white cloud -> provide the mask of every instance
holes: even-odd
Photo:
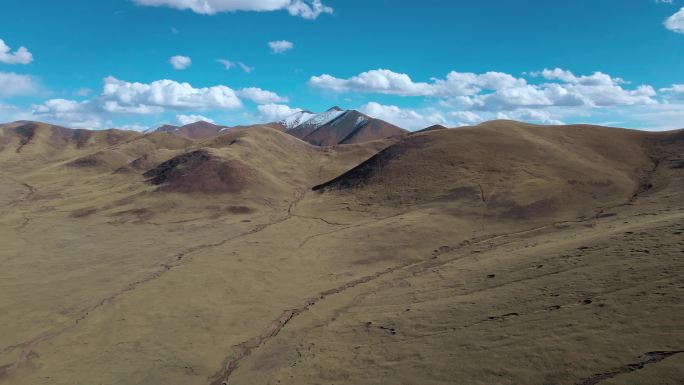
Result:
[[[168,110],[181,111],[189,110],[232,109],[242,108],[242,102],[233,89],[223,85],[201,88],[197,88],[188,83],[181,83],[170,80],[160,80],[149,83],[134,83],[119,80],[113,77],[106,77],[104,81],[104,86],[101,94],[89,100],[79,101],[60,99],[51,99],[42,104],[33,106],[33,115],[39,119],[47,120],[72,127],[99,128],[106,122],[108,117],[139,114],[159,114]]]
[[[0,122],[8,122],[20,120],[30,120],[32,117],[30,113],[23,109],[13,105],[6,104],[0,103]]]
[[[684,6],[676,13],[667,19],[664,24],[667,29],[677,33],[684,34]]]
[[[684,84],[673,84],[672,86],[665,88],[660,89],[659,91],[664,94],[663,97],[665,101],[670,102],[674,100],[681,101],[684,97]]]
[[[320,0],[314,0],[310,1],[311,5],[301,0],[294,0],[287,8],[290,14],[294,16],[299,16],[303,18],[311,20],[317,18],[321,13],[331,14],[334,12],[333,8],[328,6],[323,5]]]
[[[567,70],[558,68],[529,74],[533,77],[542,77],[550,82],[539,84],[529,84],[526,79],[500,72],[489,72],[480,74],[451,71],[445,78],[432,78],[430,82],[414,82],[409,75],[384,69],[367,71],[347,79],[340,79],[329,75],[313,76],[309,82],[310,86],[329,90],[340,93],[349,92],[371,93],[407,96],[435,97],[439,99],[438,105],[462,111],[511,111],[519,109],[537,109],[553,107],[587,107],[591,108],[627,105],[655,104],[657,94],[653,87],[646,85],[639,86],[633,89],[625,89],[626,81],[600,72],[585,76],[578,76]]]
[[[658,102],[653,98],[656,94],[654,89],[650,86],[641,86],[634,90],[626,90],[619,86],[592,86],[549,84],[539,86],[529,85],[522,87],[504,89],[491,93],[459,98],[452,101],[452,105],[459,105],[481,110],[491,111],[502,110],[513,110],[519,108],[574,107],[607,107],[625,105],[656,104]]]
[[[610,112],[620,120],[614,125],[643,129],[652,131],[680,129],[684,128],[684,103],[680,101],[679,102],[656,104],[658,105],[636,106],[631,106],[617,109]]]
[[[280,96],[274,92],[254,87],[249,87],[236,91],[224,85],[199,88],[188,84],[165,79],[149,83],[127,82],[110,76],[104,79],[103,90],[99,95],[84,101],[60,99],[52,99],[33,107],[32,115],[34,119],[47,121],[72,127],[85,128],[100,128],[113,118],[128,115],[161,114],[167,111],[193,111],[193,113],[179,114],[175,117],[180,121],[194,122],[200,120],[213,122],[210,118],[194,113],[197,111],[238,109],[243,107],[241,97],[259,104],[267,104],[287,101],[287,98]],[[4,87],[0,87],[1,93]]]
[[[202,121],[214,124],[216,122],[215,121],[207,117],[200,115],[184,115],[180,114],[182,115],[176,115],[176,118],[178,122],[182,125],[186,125]]]
[[[337,92],[346,92],[351,91],[401,95],[408,96],[428,96],[434,94],[433,85],[426,83],[416,83],[406,74],[398,73],[384,69],[378,69],[365,72],[347,79],[340,79],[327,74],[319,76],[313,76],[309,81],[310,86],[331,90]]]
[[[11,48],[3,41],[5,40],[0,39],[0,62],[7,64],[30,64],[33,60],[33,56],[28,50],[28,49],[22,46],[14,52],[11,52]]]
[[[287,10],[292,16],[299,16],[306,19],[315,19],[321,14],[325,13],[329,14],[333,13],[333,9],[321,3],[321,0],[133,0],[138,4],[148,6],[164,6],[184,10],[191,10],[197,14],[212,15],[222,12],[251,11],[256,11],[263,12],[268,11]]]
[[[592,107],[604,107],[622,105],[653,104],[658,103],[653,99],[657,94],[654,88],[648,85],[641,85],[632,90],[628,90],[623,87],[627,82],[620,78],[616,78],[601,72],[597,72],[588,76],[575,76],[572,72],[556,69],[551,72],[558,74],[562,72],[562,76],[548,75],[551,71],[547,70],[543,71],[545,78],[562,80],[566,84],[543,84],[536,88],[546,93],[554,105],[565,105],[560,101],[581,101],[581,104]]]
[[[275,104],[271,103],[271,104],[260,105],[256,108],[259,112],[261,119],[268,122],[279,121],[298,112],[303,110],[296,108],[290,108],[289,106],[280,104]]]
[[[372,117],[383,120],[401,127],[411,130],[415,130],[425,128],[432,125],[439,124],[447,126],[453,125],[440,112],[434,111],[419,112],[411,109],[403,109],[397,106],[391,105],[383,105],[375,102],[371,102],[359,108],[361,111]]]
[[[250,73],[254,71],[254,67],[251,67],[247,65],[242,62],[237,62],[238,66],[246,73]]]
[[[423,97],[430,107],[411,109],[371,102],[361,108],[368,114],[410,129],[422,128],[432,124],[451,126],[472,125],[485,120],[498,119],[511,119],[543,124],[562,124],[566,119],[587,118],[594,116],[610,116],[611,111],[622,108],[628,111],[642,110],[648,112],[648,106],[657,106],[671,99],[675,100],[678,91],[684,91],[684,86],[674,86],[660,91],[671,95],[661,98],[651,85],[632,86],[624,79],[599,72],[586,75],[575,75],[572,71],[556,68],[525,74],[532,79],[542,78],[542,82],[530,82],[524,77],[518,77],[500,72],[490,72],[479,74],[452,71],[442,78],[432,78],[426,82],[416,82],[408,75],[384,69],[367,71],[349,78],[336,78],[330,75],[313,76],[308,85],[340,93],[369,93],[393,95],[408,97]]]
[[[276,93],[259,88],[255,87],[249,87],[237,91],[237,95],[242,98],[250,100],[258,104],[268,104],[288,102],[288,98],[280,96]]]
[[[101,98],[104,103],[104,109],[110,112],[125,113],[149,113],[160,112],[164,109],[209,109],[213,108],[228,109],[234,109],[242,107],[242,103],[235,91],[228,87],[223,85],[201,88],[196,88],[188,83],[181,83],[170,80],[159,80],[147,84],[126,82],[107,76]]]
[[[223,59],[218,59],[217,62],[223,65],[226,70],[229,70],[237,66],[241,68],[245,73],[249,73],[253,72],[254,68],[249,66],[242,62],[234,62],[229,60]]]
[[[37,80],[31,76],[18,74],[11,72],[0,72],[0,97],[6,97],[28,95],[36,94],[39,88]]]
[[[451,72],[443,79],[433,78],[431,82],[414,82],[409,75],[385,69],[378,69],[365,72],[347,79],[339,79],[327,74],[312,77],[309,81],[309,86],[340,92],[350,92],[348,91],[409,96],[436,96],[440,97],[473,95],[485,90],[496,90],[516,86],[526,86],[526,81],[504,73],[496,72],[489,72],[482,74]]]
[[[508,112],[499,112],[497,115],[497,119],[501,119],[514,120],[547,125],[560,125],[565,124],[561,120],[554,118],[552,114],[548,111],[542,110],[521,109]]]
[[[231,69],[237,64],[229,60],[223,59],[218,59],[217,62],[223,65],[226,70],[229,70]]]
[[[34,105],[32,113],[37,119],[74,128],[85,128],[94,129],[102,127],[104,120],[98,112],[94,110],[92,105],[89,101],[81,102],[71,100],[59,99],[51,99],[40,105]]]
[[[684,84],[673,84],[671,87],[665,88],[660,89],[661,92],[672,93],[684,93]]]
[[[282,41],[272,41],[268,43],[269,48],[271,49],[272,53],[279,54],[281,54],[294,48],[294,44],[292,42],[284,40],[280,40]]]
[[[446,115],[457,122],[454,126],[460,126],[471,125],[483,122],[485,120],[482,116],[471,111],[451,111]]]
[[[591,75],[585,76],[577,76],[570,71],[565,70],[558,68],[552,70],[546,69],[542,71],[529,74],[534,77],[542,76],[544,79],[551,80],[559,80],[568,83],[578,84],[588,86],[610,86],[622,84],[626,84],[627,82],[620,78],[614,78],[602,72],[595,72]]]
[[[185,56],[179,55],[177,55],[170,58],[169,62],[175,70],[182,70],[186,69],[191,66],[192,62],[191,58]]]

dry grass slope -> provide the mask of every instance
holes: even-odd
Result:
[[[684,336],[680,321],[684,316],[684,131],[649,133],[589,126],[546,127],[498,121],[463,129],[436,129],[375,141],[319,148],[269,126],[242,127],[199,139],[166,132],[144,134],[114,130],[89,132],[24,121],[0,127],[0,384],[22,385],[161,384],[409,384],[681,384],[684,377]]]

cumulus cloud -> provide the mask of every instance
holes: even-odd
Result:
[[[667,88],[663,88],[660,90],[661,92],[672,93],[684,93],[684,84],[673,84],[672,86]]]
[[[362,107],[367,113],[408,128],[418,128],[433,124],[441,124],[455,126],[475,124],[488,119],[513,119],[545,124],[560,124],[569,116],[591,116],[597,111],[609,111],[616,108],[634,106],[656,106],[667,101],[651,85],[631,85],[628,81],[602,72],[580,75],[561,68],[555,68],[516,76],[501,72],[474,73],[453,71],[442,77],[432,78],[427,81],[416,81],[406,74],[384,69],[370,70],[348,78],[339,78],[326,74],[310,78],[309,86],[342,94],[364,93],[424,98],[432,108],[408,109],[371,102]],[[660,91],[670,94],[669,98],[674,100],[682,88],[676,85]]]
[[[33,57],[32,53],[28,51],[28,49],[22,46],[14,52],[12,52],[10,47],[6,44],[4,40],[0,39],[0,62],[7,64],[28,64],[33,61]]]
[[[0,72],[0,97],[22,96],[35,94],[39,88],[37,80],[31,76],[18,74],[11,72]]]
[[[176,115],[176,118],[179,124],[184,125],[186,125],[202,121],[214,124],[216,122],[215,121],[209,118],[202,115],[186,115],[180,114],[182,115]]]
[[[284,40],[280,40],[282,41],[272,41],[268,43],[268,45],[272,53],[277,54],[281,54],[293,49],[294,48],[294,44],[292,42]]]
[[[657,104],[654,98],[657,94],[654,88],[648,85],[642,85],[630,90],[622,86],[628,84],[625,80],[600,72],[596,72],[591,75],[577,76],[570,71],[557,68],[552,70],[546,69],[540,72],[532,73],[533,77],[543,77],[544,79],[558,82],[545,83],[538,85],[527,85],[520,87],[506,87],[493,93],[475,96],[467,102],[473,105],[485,109],[512,109],[524,107],[537,108],[557,106],[568,107],[584,106],[589,107],[606,107],[624,105]]]
[[[684,97],[684,84],[673,84],[672,86],[665,88],[659,89],[664,95],[664,99],[668,102],[675,100],[681,101]]]
[[[432,125],[439,124],[447,126],[452,125],[440,112],[432,111],[419,112],[412,109],[404,109],[394,105],[385,105],[375,102],[370,102],[359,109],[371,117],[377,118],[410,130],[415,130],[425,128]]]
[[[160,80],[149,83],[133,83],[119,80],[113,77],[107,77],[101,97],[104,109],[110,112],[127,113],[150,113],[159,112],[165,108],[174,109],[208,109],[212,108],[233,109],[242,107],[242,102],[233,89],[223,85],[201,88],[196,88],[188,83],[181,83],[170,80]]]
[[[289,14],[307,19],[315,19],[322,14],[332,14],[334,9],[321,3],[321,0],[133,0],[139,5],[160,7],[161,6],[184,10],[190,10],[198,14],[213,15],[222,12],[251,11],[263,12],[268,11],[287,10]]]
[[[624,87],[629,83],[624,80],[601,72],[580,76],[563,69],[557,68],[551,70],[547,69],[529,74],[532,78],[542,78],[548,82],[533,85],[523,78],[500,72],[489,72],[481,74],[451,71],[445,78],[433,78],[428,82],[414,82],[409,75],[385,69],[371,70],[346,79],[337,78],[327,74],[312,77],[309,81],[310,86],[340,93],[351,92],[437,98],[439,106],[459,111],[511,111],[519,109],[538,109],[554,107],[584,107],[591,108],[630,105],[657,104],[655,88],[648,85],[642,85],[629,90]]]
[[[455,126],[460,126],[471,125],[483,122],[485,119],[480,115],[471,111],[451,111],[447,113],[448,117],[456,122]]]
[[[378,69],[365,72],[347,79],[340,79],[327,74],[312,77],[309,81],[309,86],[331,90],[337,92],[346,92],[350,91],[374,93],[391,94],[409,96],[428,96],[434,94],[433,85],[426,83],[414,82],[407,74],[399,73],[384,69]]]
[[[26,110],[14,105],[0,103],[0,122],[7,122],[21,120],[30,120],[33,116]]]
[[[406,96],[435,96],[440,97],[473,95],[485,90],[494,90],[516,86],[523,86],[527,83],[524,79],[516,78],[508,74],[497,72],[489,72],[482,74],[451,72],[443,79],[434,78],[429,82],[414,82],[409,75],[385,69],[378,69],[365,72],[347,79],[340,79],[327,74],[312,77],[309,81],[309,85],[313,87],[331,90],[337,92],[356,92],[375,93]]]
[[[52,99],[33,107],[33,114],[40,119],[66,124],[72,127],[99,128],[110,117],[120,115],[130,115],[159,114],[169,110],[179,111],[219,109],[237,109],[242,107],[242,102],[235,91],[227,86],[221,85],[211,87],[197,88],[188,83],[181,83],[170,80],[160,80],[149,83],[127,82],[108,76],[104,81],[104,85],[101,94],[89,100],[79,101],[60,99]]]
[[[264,90],[260,88],[254,87],[249,87],[237,91],[237,95],[242,98],[247,99],[255,103],[260,104],[268,104],[288,102],[288,98],[279,95],[271,91]]]
[[[237,66],[238,67],[242,69],[245,73],[249,73],[253,72],[254,68],[249,66],[242,62],[235,62],[225,59],[218,59],[217,62],[221,64],[226,70],[229,70]]]
[[[173,68],[177,70],[182,70],[186,69],[191,66],[192,62],[191,58],[184,56],[180,55],[176,55],[176,56],[171,57],[169,61]]]
[[[577,76],[571,71],[556,68],[552,70],[548,69],[538,72],[532,72],[530,75],[534,77],[538,77],[540,76],[548,80],[559,80],[568,83],[590,86],[609,86],[622,84],[626,84],[627,82],[620,78],[614,78],[607,74],[600,72],[595,72],[591,75],[583,76]]]
[[[520,109],[515,111],[505,112],[499,112],[497,115],[497,119],[502,119],[522,121],[533,123],[549,125],[561,125],[565,123],[558,119],[554,118],[550,111],[526,109]]]
[[[664,24],[667,29],[677,33],[684,34],[684,6],[676,13],[667,19]]]
[[[32,113],[38,119],[68,126],[74,128],[86,128],[93,129],[102,128],[104,120],[97,110],[90,102],[86,101],[82,102],[63,99],[51,99],[40,105],[34,105]]]
[[[62,99],[52,99],[33,107],[33,115],[36,119],[49,121],[73,127],[99,128],[114,118],[127,115],[139,115],[160,114],[170,111],[186,112],[176,115],[177,120],[191,122],[202,120],[212,122],[212,120],[196,113],[202,111],[239,109],[243,107],[242,99],[249,100],[260,105],[287,102],[287,98],[270,91],[255,87],[250,87],[236,90],[224,85],[208,87],[195,87],[191,84],[165,79],[149,83],[127,82],[110,76],[104,79],[104,86],[100,94],[87,100],[81,101]],[[0,92],[4,91],[2,84],[2,78],[0,75]]]
[[[300,112],[303,110],[296,108],[292,108],[286,105],[280,104],[272,104],[259,105],[257,109],[260,115],[260,118],[266,121],[270,122],[279,121],[298,112]]]

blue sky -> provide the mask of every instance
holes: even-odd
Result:
[[[86,128],[120,127],[137,129],[204,118],[228,125],[273,121],[301,109],[320,111],[334,105],[356,109],[414,130],[435,123],[451,126],[474,124],[488,119],[507,118],[540,123],[593,123],[654,130],[684,127],[684,0],[576,0],[572,1],[524,0],[458,1],[320,0],[2,0],[0,12],[0,121],[28,119]]]

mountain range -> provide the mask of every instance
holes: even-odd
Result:
[[[279,129],[311,144],[321,146],[329,146],[343,144],[356,144],[406,134],[408,131],[384,121],[370,117],[355,110],[343,110],[338,107],[333,107],[322,113],[314,113],[307,111],[298,112],[277,122],[268,123],[263,125]],[[203,139],[218,135],[230,127],[216,125],[205,121],[201,121],[182,126],[164,125],[146,132],[164,132],[173,133],[191,139]],[[254,125],[251,126],[241,126],[237,128],[258,126]]]

